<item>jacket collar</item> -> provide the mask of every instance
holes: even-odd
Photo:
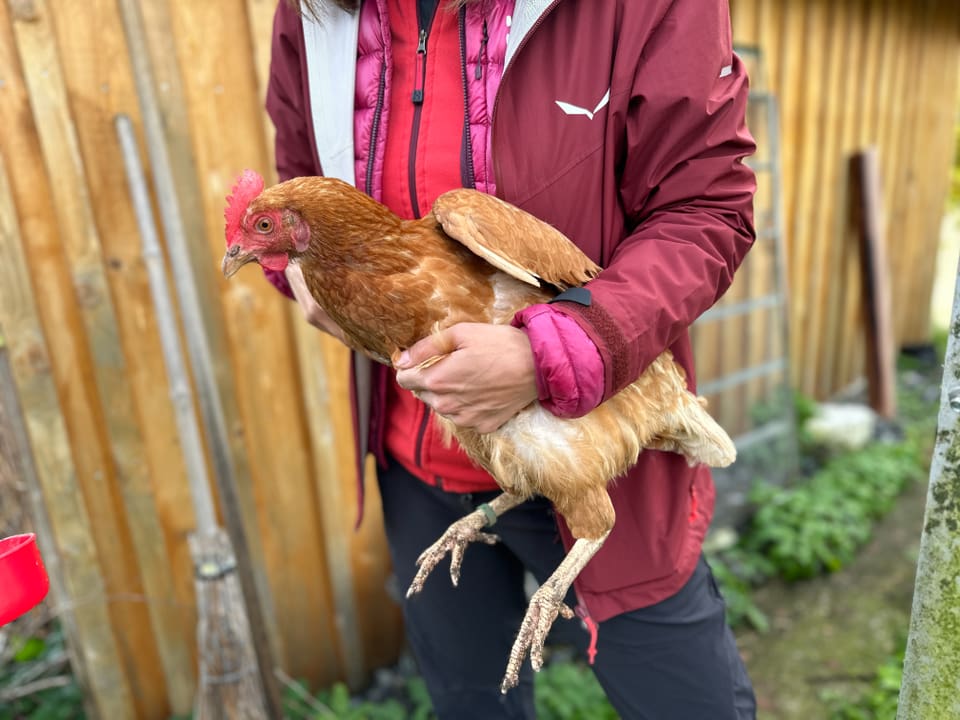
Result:
[[[351,13],[331,4],[325,10],[322,22],[318,22],[311,13],[304,10],[302,17],[311,117],[321,169],[326,177],[335,177],[355,185],[354,145],[353,135],[354,125],[353,109],[356,77],[356,58],[360,16],[360,12]],[[517,49],[533,28],[538,19],[551,9],[557,0],[516,0],[507,43],[505,68],[509,63]]]
[[[509,33],[504,67],[508,66],[515,52],[525,38],[532,30],[534,25],[540,17],[547,13],[554,3],[554,0],[516,0]]]
[[[351,13],[331,4],[324,11],[322,22],[318,22],[311,13],[304,11],[302,17],[311,117],[321,169],[325,176],[338,178],[353,185],[355,178],[353,130],[353,113],[356,71],[356,58],[360,13]]]

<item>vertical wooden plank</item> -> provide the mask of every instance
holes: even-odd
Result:
[[[50,224],[52,209],[38,189],[47,185],[41,164],[32,158],[38,156],[25,107],[26,95],[13,52],[12,30],[6,4],[0,3],[0,77],[5,81],[0,89],[0,122],[6,130],[0,136],[0,322],[9,343],[11,364],[24,412],[38,475],[54,535],[46,540],[55,543],[62,570],[64,594],[55,600],[70,606],[63,611],[74,618],[64,624],[77,662],[74,672],[90,698],[91,710],[102,718],[134,717],[134,705],[112,627],[93,526],[79,482],[79,470],[71,453],[71,442],[61,405],[61,396],[69,394],[63,383],[78,379],[55,369],[53,361],[59,351],[70,350],[70,342],[46,343],[48,332],[69,333],[71,324],[62,309],[45,297],[45,307],[37,307],[32,286],[45,287],[59,280],[63,288],[70,285],[60,262],[37,262],[37,242],[25,244],[27,235],[46,242],[46,254],[53,254],[54,231]],[[18,148],[35,152],[9,152],[12,137],[18,139]],[[43,272],[33,275],[27,257]],[[5,159],[16,169],[16,175],[8,175]]]
[[[798,234],[800,226],[797,209],[804,145],[807,139],[803,130],[804,105],[801,79],[804,75],[806,60],[803,47],[806,4],[787,0],[776,0],[779,45],[775,51],[778,56],[778,72],[771,76],[771,89],[778,99],[780,124],[780,154],[782,178],[781,196],[783,243],[786,287],[782,289],[787,295],[787,321],[790,331],[785,351],[790,359],[791,372],[788,381],[791,387],[799,389],[800,370],[795,363],[802,349],[801,322],[804,311],[801,289],[796,284],[801,275],[799,268],[804,261],[803,242]]]
[[[143,595],[144,589],[139,566],[143,564],[162,573],[158,583],[145,586],[163,597],[169,584],[169,571],[165,563],[162,539],[153,511],[148,479],[142,460],[142,442],[133,411],[114,311],[107,286],[97,230],[92,215],[84,168],[71,116],[55,36],[46,4],[40,0],[32,4],[36,14],[27,22],[13,22],[17,45],[24,62],[25,76],[43,155],[49,175],[59,179],[50,185],[54,212],[78,302],[78,314],[90,353],[88,387],[90,395],[89,422],[102,447],[92,485],[87,490],[98,498],[95,531],[110,592]],[[112,613],[119,625],[118,641],[140,714],[147,715],[151,707],[156,718],[166,704],[158,654],[151,627],[163,630],[176,628],[177,620],[162,603],[155,606],[116,604]],[[177,663],[186,658],[178,653]]]
[[[902,99],[907,89],[908,70],[915,59],[912,54],[913,46],[911,42],[913,34],[904,18],[905,14],[898,0],[890,0],[886,21],[887,32],[890,38],[888,50],[890,56],[899,60],[889,60],[878,92],[882,109],[879,115],[877,133],[880,158],[884,173],[885,206],[892,209],[899,184],[900,160],[898,150],[906,103]]]
[[[780,35],[781,28],[782,0],[754,0],[757,5],[756,13],[757,36],[759,45],[763,54],[764,76],[759,79],[765,88],[772,91],[776,86],[776,80],[779,76],[780,70],[780,63],[784,52],[783,41]]]
[[[715,321],[700,323],[694,323],[691,332],[691,341],[695,359],[696,373],[696,382],[700,385],[719,379],[723,374],[722,356],[724,339],[719,330],[719,322]],[[729,422],[723,402],[725,398],[718,394],[713,393],[707,396],[708,405],[711,413],[722,427],[726,428]]]
[[[274,155],[275,131],[265,109],[265,101],[268,83],[272,36],[273,17],[277,7],[275,0],[246,0],[246,11],[255,67],[257,84],[257,98],[262,110],[262,124],[268,161],[268,166],[263,168],[263,174],[269,185],[276,181],[276,176]]]
[[[854,140],[857,129],[856,113],[864,81],[863,75],[852,72],[853,68],[862,67],[861,49],[865,30],[860,2],[852,0],[836,5],[840,13],[839,34],[834,40],[836,47],[836,66],[848,70],[836,74],[840,76],[837,86],[836,111],[828,131],[833,138],[831,165],[833,183],[827,186],[827,192],[835,199],[832,205],[827,205],[828,221],[821,227],[830,240],[825,249],[823,272],[831,278],[825,283],[821,306],[818,313],[821,317],[821,343],[817,391],[818,397],[828,397],[838,386],[837,371],[850,347],[855,343],[842,324],[844,304],[843,298],[847,281],[847,270],[844,261],[847,256],[849,192],[850,188],[848,159],[854,150]]]
[[[873,147],[877,149],[882,184],[883,174],[883,159],[880,154],[878,129],[879,117],[884,109],[880,107],[881,89],[889,72],[890,61],[886,54],[890,52],[892,31],[888,23],[891,6],[890,0],[865,0],[863,21],[867,26],[865,46],[862,55],[861,66],[865,68],[866,79],[861,85],[861,94],[857,111],[857,130],[855,144],[856,148]],[[852,382],[863,374],[865,356],[862,343],[856,341],[864,322],[861,274],[856,260],[858,244],[852,241],[854,230],[847,225],[845,232],[845,247],[844,262],[846,280],[844,291],[842,324],[843,332],[850,340],[841,361],[837,366],[833,387],[841,387]],[[883,200],[886,195],[880,194],[880,212],[886,213]]]
[[[777,2],[755,2],[754,31],[761,55],[751,86],[757,92],[771,96],[771,101],[757,104],[751,128],[757,143],[757,162],[767,167],[757,174],[757,190],[755,198],[755,224],[760,240],[751,252],[751,271],[747,278],[748,286],[747,295],[752,298],[766,297],[781,291],[786,297],[787,288],[778,288],[775,270],[778,244],[782,246],[783,218],[777,226],[777,210],[782,211],[781,198],[775,195],[778,181],[781,195],[784,185],[781,166],[779,180],[774,174],[773,162],[776,157],[782,161],[783,145],[780,129],[772,124],[782,100],[775,88],[779,73],[779,60],[784,49],[779,41],[781,5]],[[748,367],[767,363],[780,356],[773,341],[780,336],[781,328],[778,321],[778,309],[765,308],[753,311],[747,319],[743,366]],[[760,403],[769,404],[780,384],[772,375],[749,381],[745,388],[747,397],[746,408],[749,414]],[[752,426],[751,417],[744,417],[745,430]]]
[[[956,3],[941,2],[925,28],[927,39],[926,51],[930,57],[928,67],[932,68],[927,94],[922,101],[924,116],[923,127],[928,139],[922,146],[918,162],[919,204],[909,223],[914,234],[909,263],[910,275],[905,291],[906,319],[900,339],[902,344],[921,344],[930,342],[930,299],[941,224],[954,154],[954,128],[958,104],[957,89],[957,76],[960,64],[960,10]]]
[[[955,76],[958,61],[956,24],[949,22],[956,9],[956,3],[934,0],[927,6],[918,29],[924,36],[922,83],[916,96],[917,129],[910,158],[912,202],[905,217],[908,245],[900,261],[906,274],[900,287],[901,311],[898,338],[902,344],[908,337],[914,342],[929,342],[930,278],[933,274],[947,181],[951,164],[952,131],[956,116],[955,90],[946,86]]]
[[[756,9],[756,0],[741,0],[731,9],[731,20],[734,43],[738,45],[753,46],[757,44],[755,15]]]
[[[288,671],[295,676],[330,676],[336,672],[336,659],[328,639],[334,635],[323,543],[322,520],[317,513],[305,423],[298,406],[301,392],[285,303],[252,267],[226,284],[218,270],[223,250],[223,200],[241,168],[266,166],[260,105],[254,89],[256,85],[251,49],[241,40],[249,37],[242,0],[216,5],[175,0],[170,6],[178,59],[184,71],[181,77],[191,121],[191,137],[206,228],[206,256],[197,277],[220,288],[244,434],[268,576],[272,588],[278,624],[285,639]]]
[[[44,491],[33,454],[25,417],[9,355],[9,349],[3,328],[4,317],[36,324],[36,314],[28,309],[25,313],[11,302],[8,317],[0,309],[0,488],[5,484],[14,491],[14,502],[18,496],[24,501],[20,521],[24,524],[13,526],[16,532],[35,532],[50,584],[47,602],[56,608],[56,616],[64,634],[71,670],[81,688],[90,688],[82,646],[84,635],[77,623],[77,616],[70,603],[67,578],[56,542],[56,533],[46,506]],[[21,243],[15,228],[15,218],[4,166],[0,156],[0,262],[11,258],[12,254],[5,251],[2,244]],[[95,717],[97,712],[93,698],[85,694],[83,703],[85,715]],[[7,267],[8,272],[15,273],[22,266],[22,253],[17,248],[20,258]],[[8,292],[6,296],[0,291],[0,301],[14,300],[14,292]],[[51,435],[55,441],[59,439],[56,428]],[[15,283],[9,282],[10,289],[17,289]],[[24,382],[25,387],[31,383],[29,379]],[[64,430],[60,422],[59,431]]]
[[[279,628],[285,640],[285,667],[295,676],[330,678],[340,677],[333,619],[335,610],[330,596],[329,571],[325,555],[323,519],[316,510],[322,501],[313,485],[314,472],[306,452],[309,443],[299,402],[298,366],[289,355],[290,337],[273,338],[263,329],[280,326],[286,335],[286,315],[278,304],[284,301],[263,294],[272,292],[252,267],[246,275],[247,283],[229,293],[225,303],[236,312],[230,323],[231,353],[237,365],[237,378],[247,378],[247,390],[241,391],[240,404],[254,484],[258,526],[263,538],[267,576],[271,583]],[[267,349],[266,359],[259,355]]]
[[[903,334],[907,311],[904,305],[907,283],[905,276],[910,255],[909,242],[914,233],[910,223],[911,208],[918,200],[917,153],[922,151],[917,141],[917,133],[923,122],[921,106],[930,69],[927,63],[929,56],[923,30],[927,23],[925,16],[932,0],[911,10],[903,23],[910,35],[911,57],[906,74],[906,88],[909,92],[900,100],[905,106],[902,122],[897,129],[900,135],[897,139],[898,187],[891,209],[891,237],[902,238],[891,258],[892,266],[901,268],[892,278],[895,335],[898,343]]]
[[[321,351],[319,358],[311,352],[311,358],[325,369],[320,387],[324,390],[318,396],[305,392],[304,400],[313,415],[329,407],[330,415],[326,422],[317,424],[324,434],[332,433],[335,446],[328,452],[317,455],[319,481],[324,488],[339,482],[338,521],[332,530],[343,533],[348,543],[358,628],[363,644],[363,657],[368,670],[396,662],[403,636],[402,617],[397,601],[387,595],[387,579],[390,573],[390,558],[384,531],[381,501],[375,477],[375,462],[369,457],[366,469],[365,498],[362,522],[358,528],[352,528],[359,511],[354,472],[353,426],[350,411],[347,381],[351,354],[337,341],[324,337],[319,340]],[[309,328],[304,328],[315,344],[317,332]],[[319,500],[321,504],[328,502],[322,489]]]
[[[303,383],[304,413],[307,420],[314,460],[313,474],[319,515],[322,519],[326,566],[336,633],[332,636],[344,671],[340,674],[353,687],[360,686],[365,676],[363,649],[355,600],[354,581],[349,551],[349,534],[353,516],[347,509],[352,506],[356,489],[352,459],[340,464],[337,447],[353,449],[352,434],[342,435],[338,431],[351,428],[348,404],[344,405],[346,372],[345,362],[337,362],[340,358],[332,355],[328,366],[327,355],[338,351],[337,347],[328,347],[338,343],[330,338],[323,338],[321,333],[301,319],[296,328],[297,347],[301,379]],[[347,426],[343,428],[345,410]]]
[[[809,72],[808,101],[817,107],[816,118],[807,118],[816,123],[818,136],[815,164],[816,172],[807,178],[814,183],[806,187],[809,221],[805,228],[807,235],[802,242],[809,247],[810,255],[803,286],[807,311],[801,331],[804,336],[804,351],[800,360],[803,371],[801,388],[807,393],[819,398],[819,379],[822,372],[824,317],[830,284],[836,279],[828,262],[834,241],[833,222],[835,216],[839,140],[837,132],[842,106],[840,78],[844,75],[836,70],[842,60],[842,51],[846,30],[844,13],[845,3],[830,3],[826,13],[819,16],[811,31],[823,37],[824,60],[817,73]]]
[[[918,119],[917,99],[922,91],[924,76],[929,69],[924,67],[924,50],[925,38],[920,30],[927,3],[911,8],[900,7],[896,19],[905,34],[904,60],[898,73],[896,94],[886,99],[892,111],[889,130],[892,136],[890,154],[893,161],[892,187],[888,189],[888,224],[890,237],[900,239],[891,249],[890,266],[899,268],[905,260],[907,240],[911,235],[908,220],[910,205],[916,201],[916,183],[914,163],[915,143]],[[895,335],[898,341],[902,337],[903,297],[904,280],[902,270],[891,277],[894,309]]]
[[[169,0],[140,0],[148,46],[129,49],[133,52],[147,52],[152,62],[158,103],[162,116],[171,163],[179,191],[178,200],[186,234],[195,241],[190,244],[195,267],[205,267],[209,260],[209,248],[203,240],[207,231],[203,196],[194,155],[190,113],[183,76],[190,73],[191,62],[188,58],[184,70],[180,65],[170,4]],[[197,287],[204,323],[215,364],[214,368],[227,421],[232,425],[233,470],[237,473],[239,490],[244,496],[248,520],[254,515],[247,459],[244,448],[233,374],[228,358],[227,341],[222,305],[219,301],[220,287],[211,283],[199,283]],[[257,558],[263,552],[259,543],[253,543],[251,548]],[[235,48],[230,53],[246,52]]]
[[[64,0],[52,0],[50,7],[61,54],[67,58],[83,58],[83,62],[64,62],[64,75],[85,176],[90,189],[89,207],[82,210],[96,226],[88,233],[90,257],[73,262],[75,267],[86,264],[88,274],[105,273],[113,302],[104,302],[99,318],[89,320],[107,328],[106,335],[114,354],[103,382],[113,399],[109,400],[111,433],[121,484],[142,574],[165,683],[153,678],[150,683],[159,690],[166,686],[170,712],[183,714],[191,708],[194,690],[194,628],[192,566],[185,538],[194,525],[170,401],[136,226],[122,174],[116,171],[122,164],[118,144],[110,131],[115,112],[136,113],[136,99],[128,63],[125,43],[115,1],[99,0],[82,9]],[[160,703],[153,703],[160,714]]]
[[[913,60],[910,56],[912,35],[905,20],[903,9],[898,0],[887,0],[884,4],[884,37],[882,53],[882,65],[876,105],[877,118],[874,131],[878,151],[883,197],[883,209],[889,238],[897,237],[893,219],[894,206],[898,201],[897,190],[900,182],[899,129],[895,123],[903,121],[905,104],[901,99],[906,91],[907,70]],[[889,259],[892,269],[899,255],[898,243],[891,243]],[[865,310],[860,303],[856,317],[860,323],[865,320]],[[857,367],[862,367],[866,355],[858,351],[859,362]]]
[[[352,537],[351,548],[359,613],[362,619],[361,628],[368,667],[373,668],[395,663],[403,644],[404,632],[402,615],[398,601],[389,595],[386,580],[391,570],[390,558],[385,536],[381,497],[375,481],[375,461],[369,457],[366,469],[366,491],[363,521]]]
[[[797,161],[798,174],[795,180],[792,226],[792,233],[795,239],[791,280],[795,312],[792,325],[802,342],[796,343],[797,355],[793,359],[798,389],[808,394],[814,391],[816,365],[806,362],[810,354],[804,346],[815,323],[816,308],[814,299],[820,280],[814,276],[820,249],[815,227],[823,209],[819,204],[819,191],[823,184],[821,146],[824,141],[821,120],[822,108],[821,101],[824,91],[823,82],[827,75],[827,6],[818,0],[805,6],[806,12],[803,25],[803,50],[800,61],[795,69],[799,75],[794,80],[801,84],[800,105],[802,109],[799,122],[794,128],[797,134],[794,140],[801,149]]]
[[[778,288],[776,274],[777,228],[774,222],[774,206],[778,200],[773,193],[774,187],[772,173],[758,173],[758,188],[756,198],[757,215],[762,221],[757,225],[760,238],[752,250],[748,259],[751,264],[749,279],[748,296],[754,299],[771,296],[779,292],[786,296],[786,289]],[[747,322],[747,335],[744,342],[747,367],[768,363],[782,356],[783,348],[778,352],[775,341],[781,335],[782,329],[779,319],[780,308],[768,307],[752,311]],[[748,411],[752,411],[759,404],[769,404],[778,388],[780,382],[769,375],[752,381],[746,386]],[[776,141],[769,134],[756,129],[758,142],[765,148],[760,161],[769,161],[771,157],[769,143]],[[759,215],[765,210],[766,218]]]
[[[184,231],[191,241],[188,245],[194,268],[208,267],[210,250],[207,241],[207,223],[193,147],[190,113],[178,55],[169,0],[143,0],[139,3],[148,40],[145,47],[129,48],[130,52],[146,53],[151,61],[157,102],[162,116],[172,171],[175,177]],[[198,282],[195,287],[201,303],[201,315],[211,353],[224,416],[229,432],[231,456],[237,492],[240,498],[245,526],[252,529],[257,527],[256,505],[238,400],[236,382],[230,360],[229,344],[220,296],[221,286],[214,282]],[[261,535],[250,531],[247,536],[256,573],[260,578],[262,599],[267,607],[268,633],[279,656],[283,640],[274,621],[276,616],[265,578],[266,563]],[[189,553],[185,548],[183,558],[189,563]],[[189,73],[190,63],[188,58],[185,73]]]
[[[887,19],[887,31],[892,37],[892,54],[901,60],[887,67],[887,78],[881,81],[880,96],[882,107],[877,131],[885,214],[889,238],[901,238],[902,218],[905,198],[904,191],[908,175],[904,163],[905,153],[902,149],[909,135],[908,97],[913,97],[915,89],[918,54],[921,50],[919,35],[915,30],[914,17],[922,10],[918,7],[910,9],[892,0]],[[902,242],[891,243],[889,258],[891,268],[896,268],[903,254]],[[891,289],[894,307],[899,303],[897,272],[891,278]],[[893,331],[899,342],[895,319]],[[864,310],[861,320],[866,318]]]
[[[791,0],[778,0],[781,45],[775,51],[779,58],[779,72],[770,78],[771,88],[779,101],[782,145],[781,150],[781,164],[784,180],[783,194],[784,224],[789,265],[792,271],[790,275],[790,287],[796,289],[796,275],[800,271],[795,267],[801,259],[799,255],[799,241],[795,242],[797,223],[796,203],[799,195],[798,188],[801,175],[800,157],[806,137],[803,120],[806,107],[802,101],[802,80],[806,72],[806,61],[803,44],[805,39],[805,16],[808,9],[807,3],[795,2]],[[793,311],[799,314],[799,307],[794,305]]]
[[[879,109],[878,97],[882,82],[884,65],[889,60],[883,55],[890,36],[885,25],[886,16],[889,11],[889,4],[884,0],[861,0],[861,8],[858,22],[862,24],[864,39],[860,55],[855,66],[863,69],[863,82],[857,83],[856,105],[853,109],[855,117],[855,141],[857,148],[877,144],[876,122]]]
[[[752,89],[763,88],[762,69],[764,60],[757,35],[757,5],[755,0],[745,0],[738,4],[736,11],[732,16],[732,29],[735,44],[755,49],[756,55],[746,58]],[[720,321],[719,331],[724,339],[722,357],[723,373],[728,374],[752,365],[749,337],[752,314],[740,314]],[[727,431],[734,435],[740,435],[748,429],[747,423],[749,384],[739,384],[722,393],[723,425]],[[755,263],[749,255],[738,271],[731,288],[727,292],[723,302],[729,304],[747,300],[755,283]],[[758,142],[762,139],[756,137],[755,122],[751,122],[757,113],[748,111],[748,122]],[[764,152],[758,149],[758,156]]]

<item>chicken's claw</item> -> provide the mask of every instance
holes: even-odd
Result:
[[[497,535],[480,531],[485,524],[483,514],[475,512],[462,518],[450,526],[441,538],[423,552],[417,560],[418,570],[405,596],[409,598],[422,590],[426,578],[447,554],[451,554],[450,576],[454,587],[458,584],[464,552],[469,543],[477,541],[490,545],[496,544],[500,539]]]
[[[549,632],[558,615],[568,619],[574,619],[574,612],[563,600],[565,592],[549,580],[535,592],[531,599],[525,616],[511,651],[509,660],[501,686],[501,693],[505,694],[512,688],[518,686],[520,667],[529,648],[533,670],[538,671],[543,667],[543,649]]]

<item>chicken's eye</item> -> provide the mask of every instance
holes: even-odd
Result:
[[[273,224],[271,219],[267,217],[261,217],[256,221],[255,225],[256,231],[263,233],[269,233],[273,228]]]

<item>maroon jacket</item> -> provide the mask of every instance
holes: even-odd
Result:
[[[589,307],[564,301],[555,305],[581,325],[597,345],[604,364],[605,398],[629,384],[663,350],[669,347],[695,384],[688,326],[723,294],[754,238],[752,219],[753,174],[741,160],[755,148],[744,122],[748,86],[744,68],[733,52],[726,0],[594,0],[589,3],[556,0],[542,5],[505,68],[492,113],[492,149],[497,195],[547,221],[571,238],[605,269],[589,286],[593,300]],[[618,517],[611,536],[575,582],[581,600],[597,621],[660,601],[678,591],[694,570],[713,511],[715,492],[708,468],[689,468],[683,456],[645,450],[634,468],[609,488]],[[321,173],[310,104],[301,20],[281,6],[276,17],[268,109],[277,127],[277,161],[282,177]],[[526,10],[538,3],[517,0],[513,26]],[[375,419],[370,430],[374,450],[379,429]],[[572,538],[561,521],[561,534],[568,547]]]

